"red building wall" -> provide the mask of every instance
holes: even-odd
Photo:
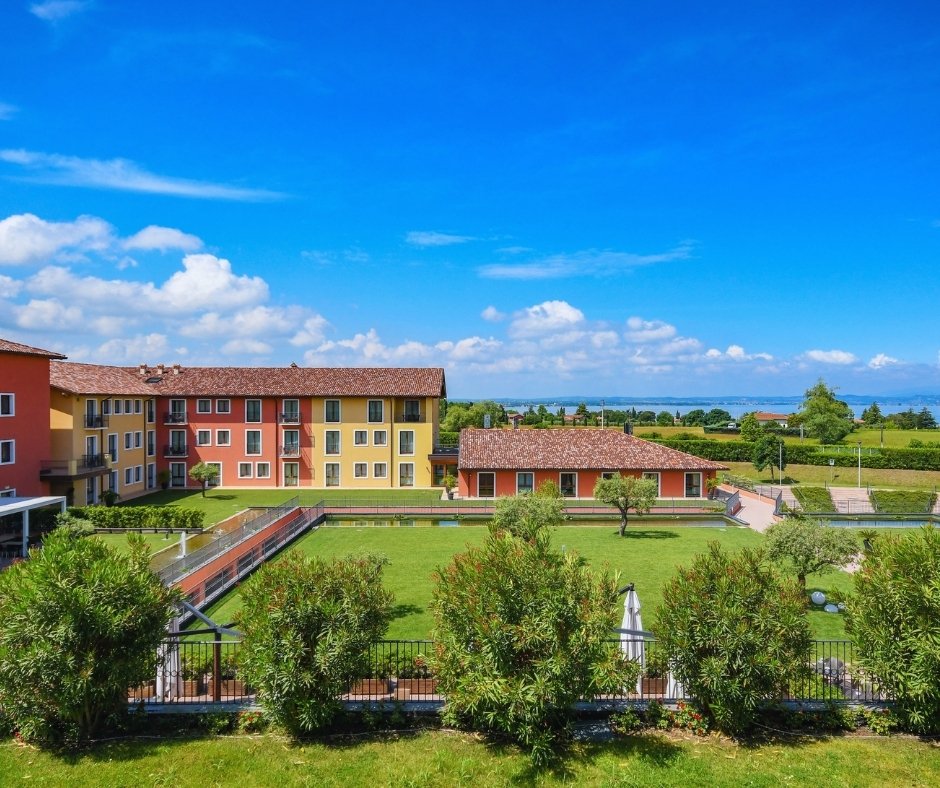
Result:
[[[51,457],[49,358],[13,353],[0,353],[0,393],[14,393],[14,416],[0,416],[0,440],[15,440],[15,463],[0,465],[0,491],[13,488],[18,496],[37,496],[49,494],[48,483],[39,479],[41,461]]]
[[[649,469],[660,474],[660,487],[659,498],[681,498],[685,496],[685,470],[665,470]],[[496,497],[516,495],[517,485],[516,470],[499,470],[495,472]],[[577,497],[584,498],[592,497],[594,486],[604,471],[587,469],[577,471]],[[475,470],[461,469],[458,474],[458,493],[464,497],[477,497],[479,471]],[[534,484],[535,488],[548,479],[559,485],[560,472],[571,472],[569,468],[564,470],[534,470]],[[706,491],[706,479],[716,477],[716,471],[701,471],[702,477],[701,488],[703,497]],[[641,472],[633,470],[620,470],[621,476],[639,476]],[[521,467],[518,471],[526,471]]]

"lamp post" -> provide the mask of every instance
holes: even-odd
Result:
[[[858,485],[857,485],[859,489],[861,486],[861,452],[862,442],[858,440]]]

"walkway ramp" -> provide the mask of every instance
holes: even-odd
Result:
[[[735,517],[745,523],[755,531],[762,533],[780,519],[775,514],[775,499],[741,491],[740,500],[742,504]]]
[[[847,487],[830,487],[829,489],[836,511],[842,514],[865,514],[874,513],[874,508],[871,502],[867,488]]]

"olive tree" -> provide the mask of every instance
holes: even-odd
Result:
[[[205,497],[208,484],[217,480],[219,476],[219,471],[218,466],[214,464],[209,464],[201,461],[190,468],[189,473],[190,478],[200,483],[202,496]]]
[[[129,688],[157,675],[157,650],[181,597],[178,592],[165,588],[149,568],[149,554],[141,539],[136,539],[129,554],[113,550],[96,537],[83,536],[78,530],[67,526],[51,533],[40,548],[32,551],[29,559],[0,573],[0,707],[21,735],[28,740],[77,742],[95,735],[110,716],[126,713]]]
[[[625,534],[628,522],[628,514],[631,509],[639,515],[648,513],[656,501],[658,490],[658,485],[655,479],[648,479],[630,476],[622,476],[618,473],[607,479],[600,478],[595,485],[593,494],[596,499],[619,510],[621,517],[621,521],[619,533],[622,538]]]
[[[528,748],[538,766],[549,760],[569,736],[573,702],[615,690],[636,681],[637,669],[610,640],[618,620],[615,578],[605,572],[595,573],[573,552],[562,553],[552,548],[549,530],[550,517],[539,527],[543,503],[554,499],[526,496],[497,500],[496,523],[511,523],[510,527],[493,526],[480,547],[470,547],[437,572],[431,608],[435,618],[436,674],[447,701],[443,712],[445,723],[508,736]],[[531,508],[531,513],[520,516],[519,508]]]
[[[806,578],[808,574],[828,572],[849,562],[859,550],[857,539],[850,529],[827,526],[814,519],[790,516],[771,526],[765,534],[765,543],[768,557],[792,567],[802,588],[806,589]]]
[[[880,535],[871,545],[859,570],[854,576],[855,593],[847,600],[847,628],[855,641],[859,662],[895,700],[905,727],[919,733],[940,733],[940,531],[930,525],[904,536]]]
[[[671,670],[721,730],[737,735],[752,726],[759,703],[784,697],[790,682],[805,674],[811,639],[803,591],[795,580],[779,574],[761,551],[745,549],[736,554],[725,553],[718,542],[712,542],[707,551],[695,557],[690,567],[681,567],[663,589],[663,599],[653,628]]]
[[[240,658],[245,680],[257,690],[259,701],[272,720],[295,735],[319,729],[331,721],[342,705],[339,699],[349,683],[367,667],[370,644],[383,637],[391,617],[392,594],[382,586],[382,572],[387,559],[372,555],[349,556],[343,559],[308,558],[295,552],[276,562],[263,565],[241,589],[243,607],[235,619],[245,633]]]

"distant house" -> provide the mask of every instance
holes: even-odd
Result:
[[[758,423],[762,426],[769,423],[774,423],[783,428],[787,428],[789,417],[787,414],[783,414],[764,412],[757,412],[754,414]]]
[[[507,417],[508,422],[510,426],[514,428],[518,428],[524,421],[524,415],[519,413],[510,413]]]
[[[656,479],[660,497],[695,498],[705,497],[708,479],[715,477],[725,466],[617,431],[593,429],[507,430],[465,429],[461,432],[458,471],[458,491],[464,497],[488,498],[534,491],[543,481],[550,480],[557,484],[565,497],[590,498],[598,478],[616,473]]]

